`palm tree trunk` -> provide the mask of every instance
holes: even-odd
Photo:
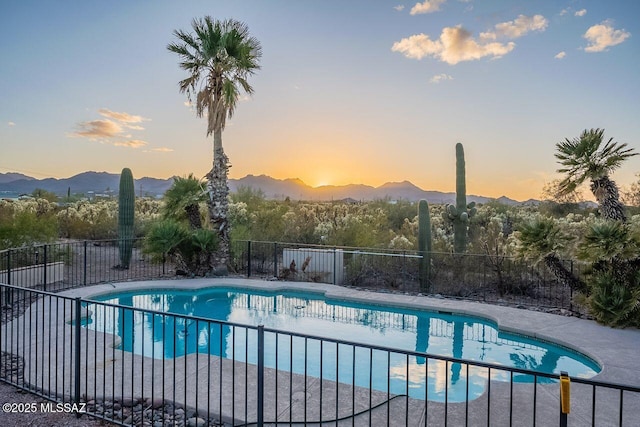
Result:
[[[627,218],[625,214],[624,207],[619,199],[619,194],[617,186],[614,181],[610,180],[608,176],[603,176],[603,177],[591,180],[590,188],[595,197],[598,202],[601,214],[604,218],[609,220],[625,222]]]
[[[192,204],[185,207],[185,210],[192,230],[197,230],[202,229],[202,223],[199,206],[196,204]]]
[[[211,269],[224,273],[228,271],[229,255],[229,243],[228,202],[229,187],[228,189],[228,168],[229,170],[228,158],[224,152],[222,145],[222,130],[218,129],[214,131],[214,142],[213,165],[212,170],[207,174],[209,190],[208,209],[209,207],[209,217],[211,225],[218,236],[219,242],[217,251],[211,259]]]
[[[554,275],[559,282],[563,285],[568,285],[572,290],[583,291],[586,289],[586,284],[578,278],[564,266],[561,261],[555,253],[550,253],[543,258],[545,264]]]

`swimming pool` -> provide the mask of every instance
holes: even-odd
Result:
[[[590,377],[600,372],[600,367],[587,357],[564,347],[501,331],[491,322],[481,318],[445,313],[327,299],[318,293],[257,291],[232,287],[213,287],[197,290],[149,290],[103,295],[94,299],[103,302],[148,310],[194,316],[246,325],[263,325],[267,328],[451,357],[549,373],[569,372],[571,376]],[[428,358],[391,353],[342,344],[329,345],[323,342],[280,334],[265,334],[265,365],[326,379],[424,399],[456,402],[480,396],[485,391],[488,369]],[[185,318],[93,304],[87,324],[89,328],[116,334],[122,338],[121,350],[156,358],[174,358],[198,352],[256,364],[257,331],[213,322],[195,322]],[[509,380],[509,372],[495,370],[490,373],[492,380]],[[532,382],[533,376],[515,374],[513,381]]]

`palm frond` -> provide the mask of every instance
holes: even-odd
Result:
[[[207,136],[217,129],[224,129],[226,118],[232,116],[241,93],[241,89],[250,94],[254,91],[246,80],[246,76],[253,74],[258,69],[262,51],[258,40],[250,36],[248,27],[245,23],[231,19],[220,21],[207,16],[203,18],[197,18],[192,21],[193,34],[180,30],[175,30],[174,35],[179,41],[168,44],[167,48],[181,57],[180,67],[190,73],[189,77],[179,82],[180,91],[187,94],[190,100],[195,97],[196,113],[200,118],[206,113],[208,117]]]
[[[566,245],[572,238],[562,232],[557,223],[551,218],[542,217],[523,224],[518,228],[520,244],[519,251],[521,255],[539,261],[549,254],[558,252],[564,249]]]
[[[579,258],[595,261],[602,259],[610,260],[616,257],[623,256],[627,253],[630,245],[634,246],[632,242],[626,225],[616,221],[599,221],[591,226],[585,234],[578,248],[578,254]]]
[[[555,156],[561,166],[557,171],[566,175],[559,188],[565,195],[587,180],[595,180],[608,175],[616,169],[628,158],[638,154],[633,152],[633,148],[627,148],[627,143],[617,144],[611,137],[604,145],[604,129],[598,129],[583,130],[579,137],[571,140],[567,139],[556,144],[556,151]]]

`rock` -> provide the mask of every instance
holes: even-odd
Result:
[[[151,402],[151,406],[152,408],[157,409],[161,408],[164,404],[164,402],[162,398],[154,398]]]
[[[132,398],[123,398],[121,404],[122,402],[122,406],[129,407],[134,406],[137,402],[137,400]]]
[[[206,421],[204,419],[197,417],[192,417],[187,420],[186,426],[187,424],[187,427],[202,427],[206,425]]]

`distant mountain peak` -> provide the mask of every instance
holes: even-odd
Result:
[[[409,181],[405,180],[404,181],[398,182],[388,182],[384,184],[377,188],[393,189],[391,188],[413,188],[418,189],[419,187]]]
[[[296,183],[304,185],[308,185],[306,183],[299,178],[288,178],[283,181],[293,182],[291,183]]]
[[[35,178],[30,177],[21,173],[15,172],[9,172],[5,173],[0,173],[0,183],[6,183],[19,180],[35,180]]]
[[[298,178],[277,179],[263,174],[255,176],[250,174],[242,178],[229,180],[229,188],[233,192],[244,186],[262,190],[267,198],[316,201],[347,200],[367,201],[381,199],[417,201],[423,198],[430,203],[455,203],[455,192],[425,191],[406,180],[399,182],[388,182],[376,188],[365,184],[332,185],[311,187]],[[104,172],[87,171],[65,179],[48,178],[40,180],[16,173],[0,174],[0,191],[10,191],[30,194],[37,187],[64,196],[70,189],[72,194],[92,192],[100,193],[108,189],[117,189],[119,185],[119,174]],[[154,196],[162,195],[172,184],[175,177],[164,179],[145,177],[135,180],[136,192]],[[488,197],[467,195],[468,202],[485,203],[493,199]],[[511,205],[520,203],[503,195],[496,201]]]

